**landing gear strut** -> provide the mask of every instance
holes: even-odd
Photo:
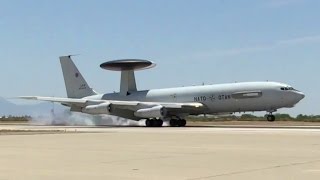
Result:
[[[146,127],[162,127],[163,123],[163,120],[159,119],[147,119],[145,122]]]
[[[169,122],[170,126],[173,127],[182,127],[186,126],[186,120],[184,119],[171,119]]]

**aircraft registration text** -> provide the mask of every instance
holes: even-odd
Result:
[[[206,97],[208,96],[200,96],[194,97],[194,101],[197,102],[203,102],[207,101],[211,100],[209,101],[222,100],[226,100],[231,99],[231,95],[223,94],[219,95],[213,95]]]

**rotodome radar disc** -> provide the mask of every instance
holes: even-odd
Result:
[[[157,65],[151,61],[139,59],[121,59],[119,60],[114,60],[106,62],[101,64],[100,67],[107,70],[118,71],[135,70],[139,70],[148,69],[153,67]]]

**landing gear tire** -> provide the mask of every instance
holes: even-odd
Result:
[[[145,122],[146,127],[162,127],[163,123],[163,120],[159,119],[161,120],[153,119],[147,119]]]
[[[275,120],[275,116],[273,115],[267,115],[267,121],[272,122],[276,121]]]
[[[182,119],[179,120],[175,119],[171,119],[169,123],[171,127],[184,127],[186,124],[186,120]]]
[[[179,127],[183,127],[186,126],[186,120],[184,119],[182,119],[178,121]]]
[[[163,123],[163,120],[154,120],[154,126],[152,127],[162,127]]]
[[[151,119],[147,119],[145,122],[146,127],[153,127],[154,123],[155,122]]]

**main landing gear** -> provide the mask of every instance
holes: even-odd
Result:
[[[162,127],[163,123],[163,120],[159,119],[155,119],[155,118],[153,119],[147,119],[145,122],[146,127]],[[182,127],[186,126],[186,120],[184,119],[170,119],[169,124],[172,127]]]
[[[146,127],[162,127],[163,123],[163,120],[159,119],[148,119],[145,121]]]
[[[186,120],[184,119],[171,119],[169,122],[170,126],[173,127],[182,127],[186,126]]]

